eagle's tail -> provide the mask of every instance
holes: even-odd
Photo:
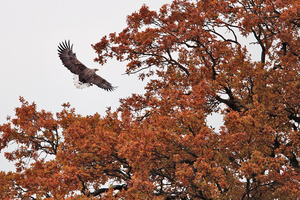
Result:
[[[92,84],[90,83],[83,83],[79,81],[79,76],[78,75],[74,75],[73,80],[74,84],[77,89],[82,89],[92,86]]]

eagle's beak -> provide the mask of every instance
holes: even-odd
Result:
[[[99,71],[99,69],[95,69],[95,71]]]

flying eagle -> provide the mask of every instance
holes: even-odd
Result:
[[[73,53],[73,45],[74,44],[70,45],[70,41],[64,41],[66,42],[61,42],[58,46],[58,52],[59,56],[62,61],[63,65],[68,68],[71,72],[75,74],[74,77],[74,84],[76,87],[81,89],[87,87],[92,86],[93,84],[107,91],[112,91],[117,87],[114,87],[107,81],[100,76],[95,73],[99,69],[92,69],[88,68],[78,60],[75,53]]]

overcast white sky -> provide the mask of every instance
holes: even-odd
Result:
[[[125,70],[125,63],[119,63],[115,61],[108,62],[104,67],[93,61],[96,55],[91,45],[99,41],[103,36],[113,32],[120,32],[126,25],[126,16],[139,9],[144,3],[157,10],[162,4],[170,2],[172,0],[161,0],[157,1],[149,0],[97,0],[73,1],[69,0],[41,1],[35,0],[1,1],[0,12],[0,37],[1,41],[0,50],[1,59],[0,74],[0,123],[5,122],[7,114],[12,116],[14,108],[20,105],[18,99],[20,95],[30,102],[35,101],[38,107],[55,112],[60,110],[62,103],[69,102],[75,107],[78,113],[85,114],[104,113],[107,106],[117,107],[119,98],[128,96],[132,93],[142,93],[144,84],[134,76],[121,75]],[[74,87],[71,73],[63,66],[57,54],[57,44],[66,39],[70,39],[74,45],[74,49],[80,61],[90,68],[100,68],[99,74],[114,85],[119,87],[115,92],[109,93],[95,86],[81,90]]]
[[[36,102],[38,110],[43,109],[54,113],[60,111],[62,103],[70,102],[71,106],[76,108],[76,113],[84,115],[91,115],[97,112],[104,116],[106,107],[112,106],[113,111],[119,104],[119,98],[124,98],[134,93],[143,93],[144,84],[134,76],[120,75],[125,72],[125,63],[119,63],[115,61],[109,61],[107,65],[101,66],[93,61],[96,55],[91,45],[99,41],[103,36],[113,32],[120,32],[126,25],[126,16],[137,10],[144,4],[155,10],[159,9],[163,4],[172,2],[169,0],[87,0],[83,1],[63,0],[42,1],[38,0],[14,0],[8,1],[0,0],[0,54],[1,58],[0,75],[0,124],[5,123],[7,115],[13,116],[15,107],[20,107],[19,96],[23,96],[29,102]],[[88,67],[101,69],[98,73],[118,88],[113,92],[107,92],[95,86],[84,89],[76,89],[73,84],[73,76],[62,64],[57,54],[57,44],[66,39],[70,39],[74,45],[73,49],[77,54],[78,59]],[[0,158],[0,171],[9,169],[14,165],[6,162],[2,152]]]

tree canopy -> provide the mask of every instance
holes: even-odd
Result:
[[[18,146],[14,151],[4,153],[7,159],[16,162],[16,172],[0,172],[0,196],[3,199],[167,199],[295,199],[300,196],[300,124],[300,0],[201,0],[197,1],[181,0],[174,0],[171,4],[162,6],[159,11],[152,11],[145,5],[138,11],[128,16],[126,28],[121,32],[105,36],[93,47],[98,55],[94,60],[104,65],[110,58],[126,62],[126,74],[137,74],[143,80],[148,80],[144,95],[136,94],[121,100],[119,108],[115,111],[108,109],[104,117],[97,114],[85,116],[78,114],[68,103],[64,104],[62,111],[55,114],[44,110],[38,111],[35,104],[20,98],[21,106],[15,110],[15,116],[0,126],[1,136],[0,150],[14,143]],[[214,112],[223,116],[223,124],[219,130],[209,126],[206,118]],[[259,55],[259,59],[249,53],[249,45],[253,45]]]

